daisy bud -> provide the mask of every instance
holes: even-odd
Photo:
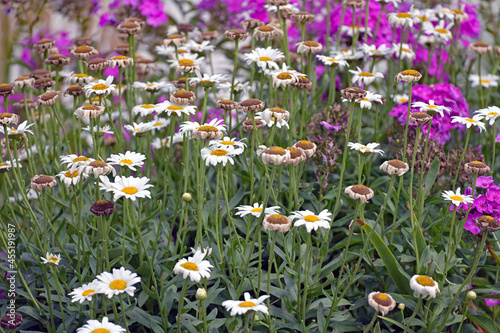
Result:
[[[310,23],[314,21],[315,17],[315,15],[311,13],[307,12],[297,12],[299,13],[295,13],[291,14],[291,19],[297,24],[301,24]]]
[[[33,84],[33,87],[38,90],[44,90],[48,88],[51,88],[55,86],[55,81],[49,78],[41,78],[36,80],[35,80]]]
[[[86,63],[86,67],[91,71],[102,71],[110,66],[108,60],[101,58],[95,58]]]
[[[142,28],[141,28],[140,24],[131,21],[127,21],[127,22],[120,23],[116,28],[118,32],[129,35],[134,35],[140,32]]]
[[[292,223],[292,219],[283,215],[279,214],[273,214],[269,215],[266,215],[263,221],[263,226],[265,230],[276,231],[284,233],[290,229]]]
[[[469,300],[475,300],[477,298],[477,294],[473,291],[472,290],[468,292],[466,296]]]
[[[94,42],[92,38],[82,37],[75,40],[74,43],[77,47],[82,46],[92,46],[93,42]]]
[[[205,289],[203,288],[198,288],[195,296],[197,300],[203,300],[207,299],[207,293]]]
[[[290,0],[268,0],[268,2],[267,3],[271,5],[278,6],[285,6],[289,4],[290,2]]]
[[[363,0],[345,0],[344,2],[347,7],[356,8],[361,8],[365,6],[365,1]]]
[[[398,309],[402,311],[406,310],[405,309],[405,304],[404,303],[400,303],[399,305],[398,303]]]
[[[255,112],[260,111],[265,107],[265,103],[262,101],[258,99],[248,99],[243,101],[238,104],[238,110],[246,112],[254,111]]]
[[[189,193],[187,192],[182,195],[182,200],[184,200],[186,202],[190,202],[192,199],[192,195]]]
[[[19,118],[17,114],[11,113],[0,113],[0,125],[4,125],[4,124],[8,125],[12,124],[17,125],[19,120]]]
[[[98,55],[98,51],[94,48],[90,46],[80,46],[70,51],[71,56],[76,59],[81,60],[86,60],[90,58],[95,55]]]
[[[69,64],[71,60],[71,58],[57,53],[55,54],[51,54],[45,61],[46,64],[50,65],[59,66],[63,66]]]

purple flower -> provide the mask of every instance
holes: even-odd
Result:
[[[488,200],[487,200],[486,196],[480,195],[480,196],[474,199],[474,207],[478,212],[483,213],[491,213],[491,210],[488,204]]]
[[[319,124],[327,128],[328,132],[327,131],[327,136],[329,136],[331,132],[332,129],[336,131],[336,132],[340,130],[343,127],[340,125],[336,126],[328,123],[324,121],[323,121]]]
[[[478,234],[480,232],[480,228],[477,227],[475,223],[475,221],[478,217],[482,216],[482,214],[478,212],[472,212],[472,210],[469,214],[465,223],[464,226],[465,229],[468,230],[474,234]]]
[[[500,187],[495,185],[492,185],[487,191],[487,198],[489,201],[493,201],[497,203],[500,203]]]
[[[482,188],[486,189],[490,187],[490,186],[493,182],[493,177],[491,176],[485,177],[487,176],[481,176],[477,178],[476,183],[476,187]]]
[[[497,143],[500,142],[500,134],[498,134],[495,139],[496,144]]]
[[[486,298],[484,299],[487,305],[490,306],[500,305],[500,299],[490,299]],[[491,295],[496,295],[500,293],[498,293],[494,292],[493,291]]]

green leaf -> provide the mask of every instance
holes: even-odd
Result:
[[[498,332],[498,328],[496,324],[488,317],[483,315],[479,316],[475,316],[470,313],[467,313],[467,317],[475,323],[485,330],[490,333],[496,333]]]
[[[378,254],[384,263],[387,269],[389,274],[398,288],[402,294],[412,294],[412,291],[409,286],[409,276],[404,271],[394,256],[391,250],[387,246],[377,232],[373,231],[373,233],[370,239]],[[372,227],[366,223],[363,222],[362,228],[368,235],[373,230]]]
[[[439,159],[436,157],[431,164],[429,171],[425,179],[425,197],[427,197],[430,190],[436,179],[438,173],[440,169],[440,166]]]

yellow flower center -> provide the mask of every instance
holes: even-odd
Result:
[[[188,59],[182,59],[180,60],[179,61],[179,65],[182,66],[193,66],[194,64],[194,62],[192,60]]]
[[[150,104],[149,104],[142,105],[142,108],[149,109],[151,109],[155,107],[155,106]]]
[[[303,42],[303,44],[309,47],[317,47],[320,45],[317,42],[313,41],[307,41]]]
[[[220,144],[225,145],[235,145],[235,143],[231,141],[221,141]]]
[[[211,131],[215,132],[219,130],[216,127],[207,125],[203,125],[203,126],[198,127],[195,129],[202,131]]]
[[[433,286],[435,285],[435,281],[431,278],[427,276],[423,275],[420,276],[416,278],[417,283],[418,283],[423,286]]]
[[[388,295],[384,293],[379,293],[378,296],[379,300],[382,300],[383,301],[388,299]]]
[[[145,85],[147,85],[147,87],[151,87],[155,86],[155,83],[150,83]]]
[[[76,50],[76,51],[80,51],[80,52],[84,51],[88,51],[91,49],[87,46],[79,46]]]
[[[464,119],[468,122],[473,123],[477,123],[477,121],[469,118]]]
[[[405,70],[400,73],[403,75],[407,75],[415,77],[419,77],[421,75],[418,71],[410,69],[409,70]]]
[[[124,187],[121,191],[127,194],[132,195],[137,193],[138,191],[138,189],[134,187]]]
[[[373,75],[372,73],[366,72],[362,72],[358,74],[359,76],[368,77],[372,77]]]
[[[485,79],[481,79],[480,82],[486,84],[490,83],[490,80]]]
[[[133,164],[132,160],[128,159],[123,159],[119,162],[121,163],[130,165]]]
[[[493,116],[495,116],[499,114],[496,112],[490,112],[486,115]]]
[[[127,282],[123,280],[114,280],[114,281],[110,283],[109,287],[114,290],[124,290],[127,286]]]
[[[81,78],[90,77],[86,74],[75,74],[74,77]]]
[[[306,215],[304,218],[305,221],[308,222],[316,222],[320,220],[317,216],[313,215]]]
[[[12,133],[13,132],[16,132],[18,130],[14,128],[11,128]]]
[[[257,305],[253,302],[245,301],[237,305],[240,307],[248,308],[250,307],[254,307]]]
[[[261,57],[260,56],[259,61],[266,61],[264,62],[268,61],[272,61],[272,59],[268,57]]]
[[[398,101],[401,103],[409,102],[408,101],[408,99],[404,98],[400,98]]]
[[[463,201],[463,198],[460,196],[454,195],[456,196],[450,196],[450,200],[451,199],[455,201]]]
[[[258,30],[261,31],[267,32],[274,31],[274,28],[270,26],[265,25],[260,27],[259,26]]]
[[[269,151],[267,152],[274,154],[285,154],[285,149],[281,147],[272,147],[266,150]]]
[[[79,174],[77,170],[76,170],[73,172],[72,173],[69,169],[67,172],[65,172],[64,176],[68,178],[74,178],[78,176],[78,174]]]
[[[462,10],[458,9],[451,9],[451,10],[455,15],[459,14],[458,15],[464,14],[464,12]]]
[[[8,166],[10,164],[6,163],[0,163],[0,167],[4,166]]]
[[[157,127],[163,125],[163,123],[161,122],[157,122],[152,126]]]
[[[116,60],[123,60],[128,58],[125,56],[115,56],[111,59]]]
[[[448,32],[448,30],[441,28],[437,29],[436,28],[436,32],[437,32],[441,34],[447,34]]]
[[[212,151],[210,155],[217,156],[226,156],[228,152],[228,151],[221,149],[217,149],[213,151]]]
[[[410,53],[412,52],[408,49],[404,48],[401,49],[402,52]]]
[[[251,211],[251,212],[256,213],[260,213],[264,210],[261,208],[253,208]]]
[[[90,333],[110,333],[110,331],[108,329],[104,328],[98,328],[94,330]]]
[[[408,18],[406,19],[413,17],[408,13],[398,13],[396,16],[399,18]]]
[[[327,58],[328,61],[333,62],[337,62],[338,60],[339,59],[331,58]]]
[[[425,107],[433,109],[436,108],[436,105],[428,105]]]
[[[278,79],[283,80],[288,80],[292,78],[290,74],[286,72],[282,73],[277,76]]]
[[[166,38],[170,39],[182,38],[182,36],[178,34],[173,34],[175,35],[171,35]]]
[[[183,110],[183,107],[175,105],[172,105],[167,108],[169,110]]]
[[[198,267],[195,263],[189,262],[187,262],[180,265],[181,266],[185,269],[193,271],[198,271]]]
[[[51,257],[53,258],[49,258],[48,261],[55,263],[57,263],[59,259],[55,257]]]
[[[87,296],[93,293],[95,293],[95,290],[91,289],[87,289],[89,290],[85,290],[82,294],[82,296]]]
[[[73,158],[73,162],[77,162],[88,161],[91,159],[84,157],[86,156],[80,156],[78,157],[74,159]]]
[[[96,90],[104,90],[109,88],[109,86],[105,84],[98,84],[92,87],[94,88],[91,89]]]

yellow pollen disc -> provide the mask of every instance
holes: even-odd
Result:
[[[74,77],[80,78],[89,77],[87,74],[75,74]]]
[[[195,129],[202,131],[211,131],[215,132],[219,130],[216,127],[207,125],[203,125],[203,126],[198,127]]]
[[[62,55],[57,53],[52,55],[54,57],[62,57]]]
[[[87,46],[80,46],[75,50],[80,51],[88,51],[90,48]]]
[[[138,191],[138,189],[134,187],[126,187],[121,190],[121,191],[127,194],[132,195],[137,193]]]
[[[365,146],[360,146],[361,151],[362,150],[364,150],[371,149],[369,147]]]
[[[153,126],[157,127],[163,125],[163,123],[161,122],[156,122]]]
[[[268,57],[261,57],[260,56],[259,61],[272,61],[272,59]]]
[[[264,210],[261,208],[254,208],[250,211],[256,213],[260,213]]]
[[[107,165],[108,164],[102,161],[93,161],[95,162],[91,162],[89,165],[93,167],[101,167],[101,168],[109,166]]]
[[[274,31],[274,28],[270,26],[265,25],[260,27],[259,26],[258,30],[261,31],[267,32]]]
[[[119,162],[121,163],[130,165],[133,164],[132,160],[128,159],[124,159]]]
[[[124,290],[127,286],[127,282],[123,280],[114,280],[114,281],[110,283],[109,287],[114,290]]]
[[[277,107],[274,107],[269,110],[275,113],[285,113],[285,110]]]
[[[173,34],[175,35],[171,35],[166,38],[170,39],[182,38],[182,36],[178,34]]]
[[[448,30],[441,28],[440,29],[436,29],[436,32],[443,34],[447,34],[448,32]]]
[[[417,77],[421,75],[418,71],[409,69],[410,70],[405,70],[400,73],[403,75],[407,75]]]
[[[431,278],[427,276],[423,275],[422,275],[418,277],[417,276],[416,280],[420,285],[430,287],[435,285],[435,281]]]
[[[477,123],[477,121],[469,118],[464,119],[468,122],[473,123]]]
[[[8,166],[10,164],[6,163],[0,163],[0,167],[4,166]]]
[[[109,333],[111,332],[107,329],[103,328],[98,328],[94,330],[90,333]]]
[[[150,104],[146,104],[141,106],[143,107],[141,108],[150,109],[155,107],[155,106]]]
[[[78,157],[74,159],[73,158],[73,162],[89,161],[91,159],[89,159],[84,156],[80,156]]]
[[[245,301],[246,302],[242,302],[237,306],[247,308],[256,306],[257,305],[253,302]]]
[[[349,26],[353,29],[358,29],[359,27],[360,26],[354,25]]]
[[[456,195],[454,196],[450,196],[450,200],[451,199],[455,201],[463,201],[463,198],[460,196],[456,196]]]
[[[490,83],[490,80],[485,79],[481,79],[480,82],[483,83],[487,84]]]
[[[280,74],[276,77],[279,79],[283,80],[287,80],[292,78],[290,74],[286,72]]]
[[[74,172],[72,172],[69,170],[66,172],[65,172],[64,176],[68,178],[72,178],[77,177],[79,173],[78,172],[76,169]]]
[[[210,155],[217,156],[226,156],[228,152],[228,151],[221,149],[217,149],[213,151],[212,151]]]
[[[198,267],[195,263],[189,262],[187,262],[180,265],[181,266],[185,269],[193,271],[198,271]]]
[[[136,132],[140,130],[140,128],[136,128],[134,131]]]
[[[437,107],[434,105],[428,105],[425,107],[433,109]]]
[[[428,20],[428,18],[424,16],[419,16],[418,18],[424,22],[427,22]]]
[[[359,76],[368,77],[372,77],[373,75],[372,73],[366,72],[362,72],[358,74]]]
[[[312,41],[307,41],[303,42],[303,44],[309,47],[317,47],[320,45],[316,42]]]
[[[155,86],[155,83],[154,83],[145,84],[149,87],[151,87]]]
[[[11,128],[12,133],[13,132],[16,132],[18,130],[14,128]]]
[[[369,101],[369,99],[367,98],[363,98],[362,101]]]
[[[499,114],[496,112],[490,112],[486,115],[493,116],[495,116]]]
[[[399,101],[400,103],[404,103],[408,101],[408,99],[403,98],[399,99]]]
[[[285,153],[285,149],[280,147],[274,147],[267,149],[270,151],[268,152],[275,153]]]
[[[7,84],[0,84],[0,87],[6,87],[9,85]]]
[[[306,222],[316,222],[320,220],[317,216],[313,215],[306,215],[304,218]]]
[[[328,58],[327,60],[331,62],[335,62],[339,60],[338,59],[332,58]]]
[[[191,60],[187,59],[182,59],[180,60],[179,61],[179,65],[182,66],[193,66],[194,64],[195,63]]]
[[[411,51],[409,49],[403,48],[400,50],[403,52],[410,53]]]
[[[396,16],[399,18],[411,18],[412,16],[410,14],[406,13],[398,13]]]
[[[379,293],[378,296],[379,300],[382,300],[383,301],[388,299],[388,295],[384,293]]]
[[[58,262],[58,258],[49,258],[48,261],[50,261],[54,263]]]
[[[172,105],[170,106],[166,109],[173,110],[183,110],[183,107],[175,105]]]
[[[225,145],[235,145],[235,143],[231,141],[221,141],[220,144]]]
[[[465,13],[461,10],[459,9],[451,9],[451,11],[455,14],[460,14],[458,15],[463,14]]]
[[[94,86],[91,88],[94,90],[104,90],[109,88],[109,86],[105,84],[98,84]]]
[[[472,161],[474,162],[469,162],[469,164],[476,165],[482,165],[485,163],[478,161]]]
[[[111,59],[116,60],[123,60],[128,58],[125,56],[115,56]]]
[[[89,290],[85,290],[82,294],[82,296],[88,296],[90,294],[95,293],[95,290],[91,289],[87,289]]]

